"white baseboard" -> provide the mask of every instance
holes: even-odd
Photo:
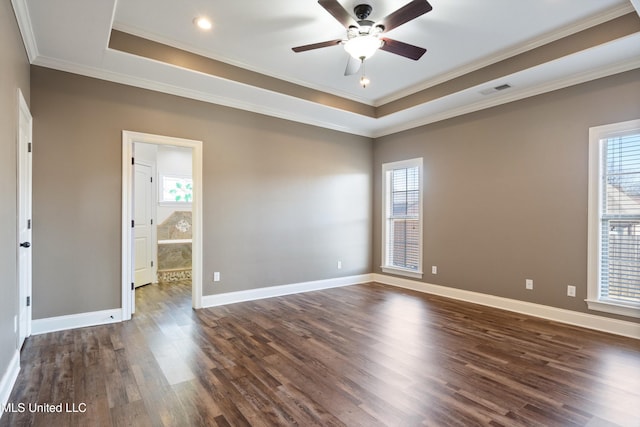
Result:
[[[19,350],[16,350],[9,364],[0,381],[0,409],[5,408],[14,386],[20,370],[20,354]],[[0,410],[0,419],[5,411]]]
[[[374,273],[269,287],[212,295],[202,296],[202,308],[212,307],[267,298],[371,282],[375,282],[464,301],[533,316],[572,325],[637,339],[640,339],[640,324],[633,322],[620,320],[538,304],[464,290],[426,283],[408,279]],[[111,309],[100,311],[33,320],[32,325],[32,335],[117,322],[122,321],[122,309]],[[4,386],[7,373],[0,384]],[[19,366],[19,353],[16,361]],[[0,386],[0,398],[3,390]]]
[[[32,335],[40,334],[58,331],[99,325],[113,323],[122,321],[122,308],[114,309],[68,315],[32,320]]]
[[[357,275],[323,280],[313,281],[255,289],[212,295],[206,295],[202,297],[202,307],[204,308],[268,298],[306,292],[332,288],[372,282],[372,274]]]
[[[625,321],[538,304],[453,288],[375,273],[372,278],[374,282],[413,290],[492,307],[546,319],[572,325],[637,339],[640,339],[640,324],[632,322]]]

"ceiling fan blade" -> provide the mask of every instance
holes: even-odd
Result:
[[[408,58],[414,60],[419,60],[426,51],[424,48],[416,46],[395,40],[387,38],[380,38],[384,42],[379,49]]]
[[[361,60],[354,58],[350,55],[348,55],[348,60],[344,75],[347,76],[352,75],[358,72],[361,66],[362,62]]]
[[[318,0],[318,3],[328,12],[339,22],[346,28],[352,25],[356,25],[356,23],[352,16],[343,7],[337,0]]]
[[[333,40],[322,42],[306,45],[295,47],[292,48],[293,51],[297,53],[315,49],[333,46],[341,43],[343,41],[340,39],[335,39],[337,40]]]
[[[386,31],[388,31],[399,26],[420,16],[432,10],[432,7],[427,0],[412,0],[411,2],[393,12],[377,23],[383,25]]]

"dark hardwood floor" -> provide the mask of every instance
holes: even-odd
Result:
[[[5,413],[0,420],[0,426],[187,426],[191,425],[234,426],[296,425],[301,426],[473,426],[640,426],[640,342],[494,309],[375,284],[353,286],[193,311],[190,307],[190,285],[150,285],[137,291],[137,313],[132,321],[29,337],[22,352],[22,369],[10,399],[16,408],[21,402],[26,410]],[[30,411],[29,405],[66,403],[62,413]]]

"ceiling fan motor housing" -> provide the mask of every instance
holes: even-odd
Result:
[[[354,11],[355,16],[360,20],[366,20],[370,14],[372,10],[371,6],[367,4],[362,4],[355,6]]]

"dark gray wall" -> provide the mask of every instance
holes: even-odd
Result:
[[[34,140],[38,147],[34,154],[34,233],[39,243],[34,249],[34,319],[120,307],[121,148],[121,131],[129,130],[203,141],[204,241],[204,295],[345,276],[371,272],[372,143],[369,139],[224,107],[37,67],[32,67],[32,112],[34,116]],[[221,271],[222,281],[213,286],[213,271]],[[336,268],[337,260],[343,261],[342,271]]]
[[[578,311],[586,312],[587,250],[588,127],[640,118],[640,69],[377,139],[374,143],[374,270],[380,273],[381,248],[381,167],[383,163],[417,157],[424,157],[424,282]],[[576,285],[577,298],[566,297],[567,285]],[[526,278],[534,279],[534,291],[525,290]],[[438,275],[431,275],[431,265],[438,266]]]
[[[1,1],[0,6],[0,192],[2,199],[0,206],[0,379],[4,374],[16,350],[17,336],[14,330],[14,316],[18,315],[17,302],[17,268],[16,264],[18,243],[17,228],[17,158],[16,148],[18,116],[18,89],[22,90],[25,99],[29,102],[30,91],[29,80],[29,64],[10,1]]]

